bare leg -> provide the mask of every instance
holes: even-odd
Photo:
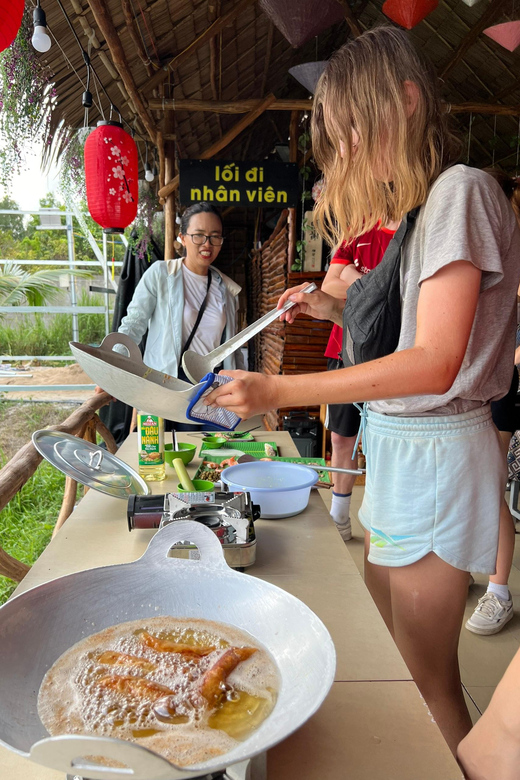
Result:
[[[514,522],[506,502],[504,498],[501,505],[500,514],[499,539],[496,570],[496,574],[489,577],[490,582],[500,585],[507,585],[511,569],[513,559],[515,542],[515,529]],[[509,432],[500,431],[500,437],[502,442],[505,459],[507,456],[507,452],[511,436]]]
[[[457,654],[459,637],[467,594],[469,573],[456,569],[443,561],[433,553],[429,554],[412,565],[388,569],[390,588],[394,639],[413,677],[449,747],[455,753],[458,744],[469,731],[472,724],[463,696]]]
[[[357,452],[352,459],[353,449],[355,445],[356,437],[345,437],[331,431],[332,456],[331,459],[331,466],[335,467],[351,469],[357,469]],[[333,474],[334,492],[341,494],[346,494],[351,493],[356,479],[356,475],[342,474]]]
[[[390,589],[389,568],[384,566],[374,565],[367,560],[369,551],[370,535],[368,531],[365,531],[365,544],[364,575],[365,583],[388,629],[394,638],[394,632],[392,614],[392,605]]]

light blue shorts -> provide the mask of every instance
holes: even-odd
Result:
[[[367,465],[365,495],[358,517],[370,536],[369,561],[375,564],[396,567],[412,564],[432,551],[443,560],[461,570],[491,574],[495,572],[498,538],[500,505],[503,498],[506,479],[506,467],[498,432],[492,421],[490,406],[486,406],[470,412],[444,417],[405,417],[382,415],[368,410],[364,442]]]

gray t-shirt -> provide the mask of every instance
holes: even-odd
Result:
[[[401,267],[402,324],[397,351],[413,347],[416,333],[417,307],[421,283],[452,262],[467,260],[482,271],[481,289],[473,326],[463,363],[450,390],[443,395],[425,395],[370,402],[370,409],[383,414],[414,416],[456,414],[469,411],[504,396],[510,388],[514,360],[517,292],[520,276],[520,234],[514,213],[499,184],[485,172],[458,164],[441,174],[432,187],[426,202],[420,211],[416,225],[404,246]]]

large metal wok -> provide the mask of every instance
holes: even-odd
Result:
[[[70,343],[72,354],[87,375],[101,388],[123,402],[139,409],[146,407],[146,411],[170,420],[187,423],[186,413],[188,404],[202,384],[193,385],[146,366],[142,359],[140,350],[133,340],[125,334],[117,333],[109,333],[98,348],[74,342]],[[128,356],[112,350],[116,346],[123,346],[128,352]]]
[[[19,754],[51,768],[97,780],[170,780],[199,777],[243,761],[262,752],[282,740],[304,723],[321,705],[332,684],[335,670],[335,650],[328,631],[314,613],[302,602],[274,585],[230,569],[224,560],[222,546],[213,532],[199,523],[179,521],[164,528],[153,537],[144,555],[136,562],[84,571],[57,579],[36,587],[7,602],[0,610],[0,742]],[[175,766],[156,754],[134,743],[103,737],[73,735],[49,737],[37,714],[37,696],[44,674],[63,652],[84,637],[121,622],[161,615],[202,618],[228,623],[248,632],[263,644],[273,656],[280,674],[280,692],[273,712],[249,738],[224,755],[186,769]],[[200,561],[167,557],[172,545],[183,540],[193,541],[199,549]],[[129,769],[104,768],[88,756],[102,756],[125,763]]]

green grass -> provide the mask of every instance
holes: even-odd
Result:
[[[57,314],[49,315],[46,323],[42,314],[19,315],[13,324],[12,320],[8,323],[0,321],[0,355],[65,355],[70,354],[69,343],[72,339],[72,315],[66,314]],[[104,314],[78,314],[79,339],[80,343],[99,344],[105,336],[105,323]],[[98,296],[82,291],[77,304],[83,306],[98,306],[103,305],[103,296]]]
[[[30,565],[38,558],[49,542],[62,503],[65,481],[65,476],[44,460],[33,476],[0,513],[0,546],[12,556]],[[3,401],[0,404],[0,467],[24,445],[29,441],[33,431],[61,421],[70,414],[71,409],[60,405],[46,404],[20,404]],[[7,578],[0,576],[0,604],[5,602],[16,587],[16,583]]]
[[[32,477],[0,513],[0,546],[12,556],[30,565],[35,562],[50,540],[63,498],[65,476],[51,465],[43,462]],[[0,604],[4,603],[16,587],[16,583],[6,577],[0,576]]]

